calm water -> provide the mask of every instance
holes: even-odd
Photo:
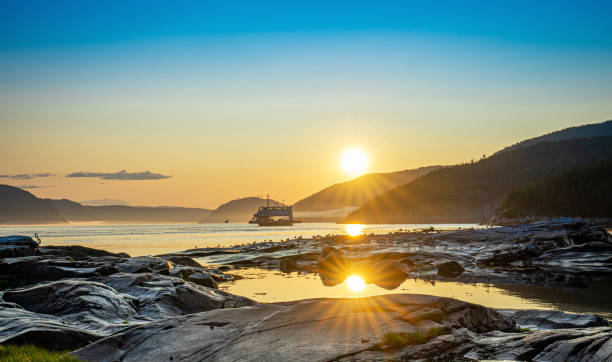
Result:
[[[516,308],[557,309],[570,312],[595,312],[612,319],[612,281],[602,282],[585,289],[554,289],[541,286],[470,284],[449,282],[432,282],[409,279],[395,290],[388,290],[372,285],[365,285],[359,290],[351,289],[346,282],[333,287],[324,286],[317,275],[296,273],[286,274],[280,272],[255,269],[237,269],[230,272],[245,277],[234,282],[220,284],[221,289],[262,302],[274,302],[323,297],[357,297],[393,293],[416,293],[451,297],[495,308]],[[164,225],[90,225],[18,226],[0,226],[0,235],[33,235],[37,232],[44,245],[81,245],[116,252],[126,252],[132,256],[153,255],[184,250],[196,247],[225,246],[268,240],[278,241],[298,236],[309,237],[316,235],[340,234],[379,233],[393,232],[402,229],[418,229],[433,226],[428,224],[358,225],[346,225],[326,223],[305,223],[289,227],[262,227],[246,224],[186,224]],[[472,224],[432,225],[437,229],[450,229],[478,227]]]
[[[86,224],[74,225],[0,226],[0,235],[27,235],[32,236],[37,232],[44,245],[80,245],[115,252],[126,252],[132,256],[155,255],[201,247],[227,246],[269,240],[278,241],[299,236],[308,237],[317,235],[357,233],[386,233],[403,229],[418,229],[432,226],[423,224],[363,225],[359,226],[328,223],[303,223],[292,226],[278,227],[262,227],[250,224],[196,224],[148,225],[98,225]],[[435,229],[449,229],[479,227],[474,224],[436,224]]]
[[[335,298],[362,297],[386,294],[411,293],[449,297],[494,308],[521,309],[545,309],[560,310],[572,313],[595,313],[612,320],[612,280],[606,280],[595,283],[584,289],[552,288],[544,286],[513,284],[493,284],[428,281],[417,279],[408,279],[397,288],[392,290],[387,290],[372,284],[366,284],[356,289],[346,281],[333,287],[324,286],[317,274],[297,273],[289,273],[249,268],[231,270],[231,273],[240,275],[244,278],[233,282],[220,284],[220,289],[262,302],[280,302],[311,298]]]

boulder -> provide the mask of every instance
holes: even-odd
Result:
[[[595,327],[610,326],[610,322],[600,316],[591,313],[581,314],[566,313],[555,310],[513,310],[499,310],[499,312],[515,321],[519,326],[535,329],[552,329],[575,328],[582,328]]]
[[[38,243],[28,236],[16,235],[10,236],[0,237],[0,258],[8,258],[15,257],[30,256],[35,255],[38,250]]]
[[[157,257],[141,256],[130,258],[120,259],[116,260],[114,265],[124,273],[144,273],[151,272],[169,276],[171,270],[173,267],[172,263],[167,260]]]
[[[172,262],[173,264],[185,266],[195,268],[200,268],[203,266],[190,257],[178,255],[159,255],[158,258],[166,260]]]
[[[456,261],[447,261],[437,265],[438,272],[437,273],[438,275],[451,278],[455,278],[462,274],[465,269]]]
[[[86,247],[78,245],[64,246],[54,246],[44,246],[40,247],[38,255],[42,255],[65,256],[73,258],[80,259],[90,257],[112,256],[114,257],[129,258],[130,256],[125,253],[113,253],[103,250]]]
[[[287,273],[290,273],[298,270],[298,265],[296,261],[294,259],[290,258],[282,258],[279,263],[279,267],[280,271]]]
[[[391,290],[396,288],[402,284],[407,278],[408,274],[404,269],[403,265],[394,260],[387,259],[370,266],[366,279],[367,282],[371,282],[383,288]]]
[[[208,273],[197,272],[188,276],[187,280],[189,281],[197,284],[203,286],[216,289],[218,286],[216,282]]]
[[[323,248],[321,256],[317,264],[317,269],[322,281],[326,285],[335,285],[341,283],[348,275],[350,264],[343,252],[332,247]]]
[[[65,257],[29,256],[30,257],[5,258],[0,260],[0,275],[9,276],[22,280],[24,284],[30,284],[45,281],[52,281],[70,278],[84,278],[108,275],[120,271],[117,268],[99,261],[94,262],[88,261],[81,262]]]
[[[105,277],[91,278],[90,280],[107,285],[122,294],[126,294],[137,299],[137,310],[140,316],[148,320],[152,320],[222,308],[231,308],[257,304],[248,298],[238,296],[222,291],[201,286],[178,278],[151,273],[133,274],[120,273]]]

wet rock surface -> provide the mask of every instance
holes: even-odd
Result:
[[[39,248],[37,243],[32,238],[28,236],[15,235],[13,236],[8,236],[0,237],[0,258],[13,257],[28,256],[35,255]]]
[[[42,344],[45,348],[75,349],[102,337],[110,335],[134,326],[160,319],[222,308],[231,308],[257,304],[248,299],[210,288],[203,287],[177,278],[149,273],[135,274],[119,273],[111,276],[85,279],[67,279],[51,282],[44,282],[31,286],[4,291],[2,297],[5,303],[0,309],[0,342]],[[68,335],[75,338],[67,339],[63,335],[58,345],[53,345],[52,339],[39,340],[36,336],[42,333]],[[24,341],[23,334],[35,336]]]
[[[518,226],[448,232],[401,232],[384,235],[336,236],[289,240],[281,243],[259,243],[229,248],[196,249],[170,255],[135,257],[82,247],[40,246],[28,237],[5,239],[7,253],[0,260],[0,277],[3,281],[0,302],[0,343],[35,344],[49,349],[74,350],[77,357],[93,361],[292,360],[467,360],[498,359],[548,361],[570,360],[583,361],[612,361],[612,327],[607,320],[593,314],[569,314],[558,311],[532,310],[497,310],[444,297],[402,294],[350,299],[313,299],[281,303],[263,304],[216,289],[217,284],[233,280],[231,269],[244,266],[317,273],[325,285],[336,285],[352,274],[360,274],[365,281],[389,289],[397,288],[406,278],[476,282],[509,282],[517,284],[557,284],[567,288],[579,287],[600,277],[612,276],[612,238],[604,229],[577,219],[560,219],[552,222]]]
[[[31,255],[18,257],[5,257],[0,259],[0,278],[8,276],[17,278],[25,285],[46,281],[54,281],[69,278],[87,278],[107,276],[119,273],[149,273],[174,276],[187,280],[190,276],[196,273],[202,273],[216,278],[215,281],[226,281],[233,280],[232,275],[227,275],[217,269],[207,269],[189,257],[179,256],[162,256],[158,257],[150,256],[131,257],[124,253],[111,253],[106,251],[79,246],[46,246],[38,248],[38,244],[34,243],[37,247]],[[207,285],[212,286],[212,282]]]
[[[454,261],[448,261],[437,265],[438,270],[437,274],[444,277],[454,278],[459,276],[465,269],[458,263]]]
[[[408,277],[429,280],[450,280],[466,282],[511,283],[583,287],[603,276],[612,276],[612,236],[603,228],[580,219],[561,218],[554,220],[523,225],[439,232],[429,230],[409,232],[398,232],[381,235],[364,235],[353,237],[346,235],[294,239],[281,242],[265,242],[226,248],[209,248],[188,250],[174,255],[194,257],[208,264],[238,267],[255,267],[280,270],[286,272],[300,271],[318,273],[326,286],[340,283],[350,274],[357,273],[370,282],[391,290]]]
[[[448,298],[406,294],[397,294],[357,299],[318,299],[261,305],[234,309],[222,309],[148,323],[100,340],[72,353],[85,360],[106,361],[169,361],[209,360],[213,361],[298,360],[328,361],[333,360],[441,360],[513,359],[542,361],[577,360],[606,360],[611,358],[612,328],[606,325],[576,328],[550,329],[519,333],[516,324],[511,318],[495,310]],[[396,335],[411,335],[420,334],[428,337],[401,345],[387,345],[389,338],[384,336],[390,332]],[[541,311],[524,311],[522,315],[537,314]],[[576,318],[566,315],[568,326]],[[565,318],[560,314],[557,319]]]
[[[96,340],[151,321],[221,308],[231,308],[257,304],[251,300],[215,289],[217,284],[211,275],[215,275],[220,280],[231,280],[231,276],[224,274],[216,269],[207,269],[187,257],[168,259],[157,257],[143,257],[131,258],[125,254],[116,254],[89,248],[71,246],[67,247],[42,247],[34,251],[35,255],[0,259],[0,274],[5,282],[0,309],[0,343],[35,344],[46,348],[63,350],[79,348]]]

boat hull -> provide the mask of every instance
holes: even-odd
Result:
[[[264,222],[255,222],[260,226],[292,226],[294,222],[290,221],[274,221],[268,222],[262,221]]]

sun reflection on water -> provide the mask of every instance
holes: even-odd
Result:
[[[362,235],[365,227],[365,225],[361,224],[346,224],[345,227],[345,232],[350,236],[357,236]]]
[[[348,288],[353,292],[358,293],[363,291],[365,287],[365,283],[363,279],[360,276],[356,275],[351,275],[346,278],[345,282]]]

